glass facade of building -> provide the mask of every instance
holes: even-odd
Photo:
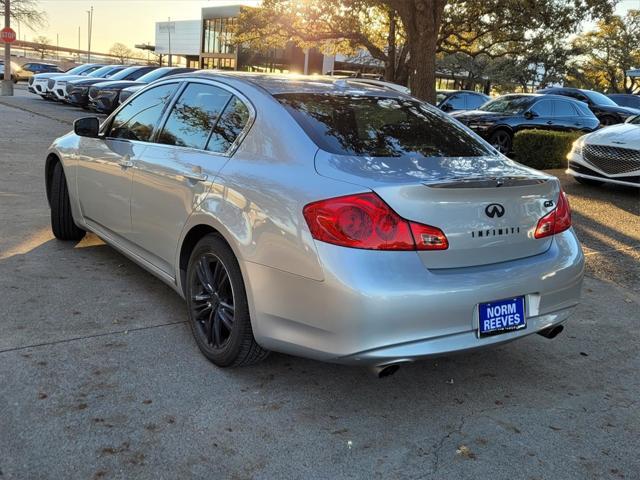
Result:
[[[231,30],[236,24],[237,18],[232,17],[230,18],[213,18],[204,20],[204,30],[202,52],[206,54],[235,54],[235,47],[232,41],[233,34]]]

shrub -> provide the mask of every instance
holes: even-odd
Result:
[[[513,149],[515,160],[520,163],[536,169],[547,169],[562,168],[566,167],[567,162],[566,158],[572,147],[573,142],[584,134],[583,132],[562,132],[546,130],[526,130],[516,133],[513,143]]]

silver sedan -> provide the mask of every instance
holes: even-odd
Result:
[[[202,71],[153,83],[130,98],[100,126],[96,117],[77,120],[73,132],[54,141],[46,160],[46,183],[53,232],[58,239],[78,240],[89,230],[167,283],[186,299],[193,336],[203,354],[218,366],[248,365],[265,357],[270,350],[326,361],[373,366],[382,374],[393,372],[399,364],[426,357],[491,346],[536,333],[553,338],[579,302],[583,273],[583,253],[571,226],[570,206],[556,178],[510,161],[469,130],[440,111],[403,93],[327,77],[272,76]]]

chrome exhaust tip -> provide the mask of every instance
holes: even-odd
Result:
[[[536,333],[548,339],[552,339],[559,335],[564,329],[564,325],[557,325],[542,330]]]

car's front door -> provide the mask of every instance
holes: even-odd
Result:
[[[529,115],[525,114],[525,118],[520,128],[521,129],[549,129],[553,128],[554,119],[553,116],[553,104],[551,100],[547,99],[542,99],[535,103],[529,110]]]
[[[130,197],[134,163],[139,159],[146,148],[167,104],[177,88],[177,83],[153,88],[136,97],[122,108],[115,116],[109,125],[105,125],[102,137],[97,139],[80,139],[84,143],[78,163],[77,178],[78,194],[82,215],[88,222],[92,223],[105,233],[118,237],[129,238],[131,231]]]
[[[192,82],[187,84],[166,116],[163,127],[137,163],[134,174],[131,204],[133,231],[133,241],[150,256],[149,260],[162,270],[171,275],[176,272],[173,268],[179,237],[188,218],[210,189],[217,174],[227,161],[235,146],[235,142],[248,123],[251,115],[249,104],[222,86],[217,86],[209,82]]]

